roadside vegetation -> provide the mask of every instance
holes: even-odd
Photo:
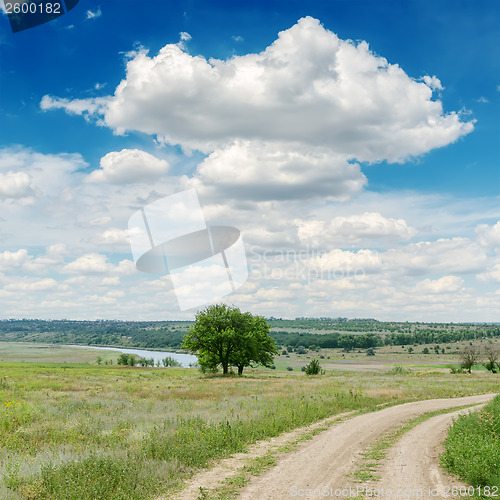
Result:
[[[462,480],[475,487],[476,496],[485,498],[500,497],[500,396],[497,396],[481,410],[460,416],[454,422],[445,441],[445,450],[441,456],[441,464],[451,472],[459,476]]]
[[[498,380],[484,371],[473,376],[434,372],[424,373],[367,373],[327,372],[323,377],[308,377],[301,372],[291,373],[254,368],[242,376],[201,375],[198,370],[178,368],[147,368],[123,366],[20,363],[0,363],[0,429],[2,437],[0,448],[0,499],[148,499],[180,487],[183,481],[211,461],[245,449],[249,444],[345,411],[369,411],[381,404],[394,404],[411,400],[439,397],[454,397],[496,391]]]

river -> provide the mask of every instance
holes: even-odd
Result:
[[[160,364],[163,358],[170,357],[181,363],[183,367],[189,367],[189,364],[193,363],[197,363],[197,356],[193,355],[173,352],[153,351],[130,348],[114,347],[85,346],[84,346],[73,345],[70,347],[77,347],[101,350],[108,350],[117,351],[122,353],[133,354],[137,355],[143,358],[153,358],[155,362],[160,361]]]

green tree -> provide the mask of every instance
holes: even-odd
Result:
[[[485,368],[493,373],[495,373],[500,369],[500,365],[498,361],[500,356],[499,351],[495,347],[491,346],[486,346],[484,350],[485,350],[486,360],[483,364],[484,364]]]
[[[459,353],[461,361],[461,367],[466,370],[470,373],[473,366],[478,363],[480,356],[480,352],[478,348],[474,347],[466,347]]]
[[[220,364],[224,374],[228,374],[230,365],[238,368],[238,374],[242,374],[244,367],[258,364],[268,367],[273,365],[273,355],[277,354],[275,342],[270,336],[270,327],[262,316],[253,316],[250,312],[242,313],[237,307],[229,307],[224,304],[217,304],[208,307],[196,315],[195,322],[184,339],[182,346],[198,354],[199,364],[203,369],[212,371]]]

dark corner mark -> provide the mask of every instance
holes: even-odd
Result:
[[[78,4],[79,0],[3,0],[5,11],[8,17],[11,27],[13,33],[29,29],[45,23],[57,18],[63,15],[72,9]]]

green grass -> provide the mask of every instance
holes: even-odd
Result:
[[[301,373],[279,373],[274,370],[250,371],[242,377],[201,376],[197,370],[177,368],[131,368],[112,366],[18,363],[0,363],[0,499],[13,499],[148,499],[179,488],[182,482],[212,461],[246,449],[249,444],[319,420],[325,417],[352,410],[370,411],[380,404],[394,404],[406,401],[439,397],[455,397],[496,391],[498,379],[485,373],[472,376],[441,373],[413,373],[399,374],[335,372],[319,377],[308,377]]]
[[[443,466],[466,482],[476,487],[482,487],[481,491],[486,492],[485,487],[493,488],[498,497],[500,493],[500,395],[479,411],[458,417],[454,422],[445,441],[445,450],[441,456],[441,462]]]

